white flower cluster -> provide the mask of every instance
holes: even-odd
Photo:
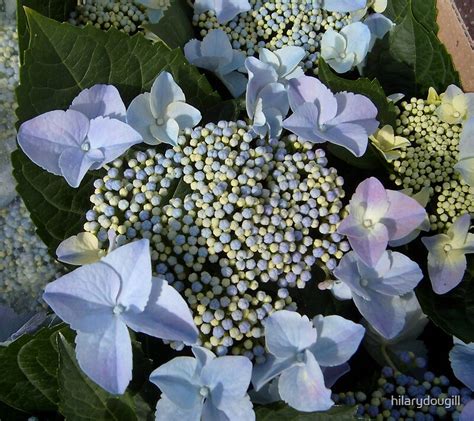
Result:
[[[458,216],[467,212],[474,213],[474,188],[468,186],[453,169],[458,160],[460,135],[462,131],[462,125],[442,122],[435,112],[437,107],[435,104],[428,104],[425,100],[413,98],[409,102],[403,101],[397,109],[399,114],[395,131],[397,135],[402,136],[410,141],[410,145],[402,146],[400,158],[391,162],[394,173],[390,177],[396,184],[405,188],[412,188],[415,193],[427,186],[430,190],[430,195],[434,201],[433,206],[434,210],[430,215],[431,229],[445,231]]]
[[[30,215],[21,199],[17,198],[6,208],[0,210],[0,303],[10,306],[18,313],[23,313],[34,310],[42,305],[40,300],[44,286],[55,279],[60,273],[62,267],[51,258],[45,245],[35,233],[35,228],[31,220]]]
[[[200,330],[203,345],[222,355],[230,352],[259,358],[263,353],[262,320],[275,310],[296,308],[288,289],[292,287],[304,288],[311,277],[311,269],[314,264],[331,271],[350,246],[335,230],[345,211],[341,199],[344,195],[342,178],[338,176],[335,169],[327,167],[327,160],[322,150],[314,150],[312,144],[298,142],[295,136],[269,142],[255,138],[244,121],[222,122],[186,130],[176,146],[163,154],[150,150],[137,152],[132,159],[115,161],[105,177],[95,182],[95,194],[90,198],[95,207],[86,214],[85,230],[94,233],[105,245],[108,229],[115,230],[119,245],[137,238],[150,238],[155,273],[162,275],[185,296],[194,313],[196,323]]]
[[[76,8],[71,14],[69,20],[71,24],[82,27],[88,24],[93,24],[96,28],[106,30],[112,27],[128,34],[132,34],[136,33],[141,25],[148,23],[145,6],[140,5],[138,1],[132,0],[85,0],[84,2],[80,2]]]
[[[251,10],[240,14],[225,24],[218,24],[215,14],[211,11],[194,16],[193,23],[200,29],[200,35],[203,39],[208,32],[214,29],[221,29],[225,31],[234,48],[243,51],[248,56],[254,56],[262,46],[272,51],[287,46],[298,46],[304,48],[307,54],[303,62],[305,69],[313,69],[317,75],[317,64],[320,54],[320,43],[323,35],[329,28],[338,31],[353,21],[350,13],[329,12],[319,7],[319,3],[312,0],[278,0],[272,1],[250,0]]]
[[[12,200],[15,195],[14,189],[15,183],[12,176],[12,169],[10,159],[10,154],[14,149],[16,144],[15,139],[16,135],[15,124],[16,119],[15,112],[17,105],[14,91],[18,83],[19,75],[18,38],[14,21],[0,20],[0,207],[4,206]]]

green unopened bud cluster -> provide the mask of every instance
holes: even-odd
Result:
[[[11,174],[12,170],[10,159],[10,153],[14,150],[16,143],[15,139],[16,137],[15,125],[16,119],[15,112],[17,105],[15,94],[15,89],[18,83],[19,77],[19,73],[18,38],[16,29],[16,25],[14,21],[0,20],[0,208],[7,203],[15,196],[14,187],[15,183]]]
[[[0,303],[11,307],[19,313],[32,311],[41,306],[41,297],[44,286],[55,279],[60,275],[61,266],[49,256],[47,248],[36,234],[34,225],[26,208],[21,199],[17,198],[6,208],[0,209]]]
[[[99,29],[106,30],[112,27],[128,34],[133,34],[139,31],[141,25],[148,23],[146,12],[146,8],[133,0],[86,0],[79,3],[76,8],[71,14],[69,18],[69,23],[82,27],[89,23]]]
[[[323,35],[328,29],[339,30],[353,21],[350,13],[335,13],[329,12],[319,7],[319,2],[312,0],[280,0],[272,1],[250,0],[251,8],[248,12],[242,13],[226,24],[219,24],[213,11],[194,16],[193,23],[199,30],[200,36],[204,38],[208,32],[214,29],[221,29],[226,32],[234,49],[242,50],[248,56],[254,56],[262,46],[272,51],[287,46],[300,46],[308,53],[303,61],[305,69],[312,69],[316,75],[318,73],[317,64],[320,54],[320,42]]]
[[[459,154],[459,141],[462,130],[462,124],[449,124],[441,121],[435,112],[437,106],[420,99],[412,98],[409,102],[405,101],[397,107],[398,115],[395,131],[397,135],[402,136],[411,141],[411,145],[403,147],[400,159],[392,161],[393,173],[390,178],[399,186],[405,188],[412,188],[415,193],[425,187],[429,187],[432,200],[429,207],[431,228],[435,230],[445,231],[459,215],[469,212],[474,213],[474,188],[468,186],[454,170]]]
[[[109,228],[118,233],[117,242],[122,244],[137,238],[147,238],[151,241],[153,269],[184,295],[194,314],[194,319],[200,330],[202,344],[222,355],[229,352],[263,359],[263,319],[275,310],[297,308],[291,297],[291,287],[304,288],[311,277],[311,268],[316,264],[328,271],[332,270],[350,246],[335,230],[345,211],[341,200],[344,196],[343,181],[334,168],[328,168],[324,150],[314,150],[312,144],[298,142],[295,136],[269,142],[257,139],[245,122],[223,122],[185,130],[176,147],[159,154],[151,149],[114,162],[105,177],[95,181],[95,193],[90,199],[94,206],[86,215],[85,230],[93,233],[105,244]]]

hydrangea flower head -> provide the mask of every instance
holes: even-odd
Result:
[[[208,70],[214,72],[219,79],[224,83],[234,97],[238,97],[246,90],[247,78],[242,74],[236,71],[244,66],[245,58],[245,54],[237,50],[233,50],[229,40],[224,31],[220,29],[216,29],[209,32],[202,41],[195,39],[190,40],[184,47],[185,56],[190,63],[194,65]]]
[[[474,117],[471,118],[464,124],[460,139],[459,148],[459,158],[454,167],[461,175],[461,176],[468,185],[474,187]]]
[[[154,82],[150,93],[146,92],[136,97],[129,106],[127,112],[127,120],[129,124],[141,134],[145,143],[152,145],[156,145],[162,143],[166,143],[172,145],[176,145],[180,131],[186,128],[191,128],[198,124],[201,119],[201,113],[194,107],[186,103],[186,99],[182,90],[176,83],[170,73],[166,72],[161,72]]]
[[[456,377],[470,389],[474,391],[474,342],[467,344],[453,336],[454,346],[450,352],[449,357],[453,371]]]
[[[284,310],[273,313],[266,319],[265,330],[265,336],[266,346],[270,354],[265,363],[255,365],[252,381],[255,390],[259,391],[263,386],[279,375],[278,390],[281,398],[292,407],[298,410],[306,412],[328,410],[334,403],[331,399],[331,390],[326,387],[322,367],[336,367],[345,363],[356,351],[365,332],[363,327],[339,316],[317,316],[311,321],[306,317],[294,312]]]
[[[341,223],[338,228],[339,233],[347,236],[353,249],[368,266],[375,266],[385,251],[389,241],[403,238],[421,225],[426,218],[426,211],[416,200],[398,191],[386,190],[378,179],[371,177],[360,183],[350,201],[349,208],[349,215]]]
[[[335,31],[331,29],[325,32],[321,41],[321,57],[338,73],[346,73],[354,67],[363,62],[369,50],[371,39],[371,32],[368,26],[360,22],[356,22],[346,26],[339,32]]]
[[[111,393],[123,394],[132,376],[132,346],[127,326],[134,331],[169,340],[180,340],[186,343],[194,343],[197,338],[197,330],[193,322],[191,314],[183,298],[166,281],[157,278],[152,280],[151,263],[148,240],[140,240],[118,248],[98,262],[78,268],[46,286],[43,298],[58,316],[77,331],[76,342],[76,355],[80,367],[92,380]]]
[[[460,88],[455,85],[449,85],[445,93],[441,95],[441,103],[437,109],[436,112],[439,118],[443,121],[450,124],[457,124],[474,116],[474,93],[464,93]]]
[[[20,147],[33,162],[50,173],[63,176],[71,187],[78,187],[89,169],[98,169],[117,158],[132,146],[142,141],[140,134],[124,122],[124,105],[116,88],[108,85],[97,85],[80,93],[67,111],[56,110],[45,113],[23,123],[20,128],[17,136]]]
[[[341,146],[349,150],[356,156],[361,156],[365,153],[368,142],[368,137],[374,133],[379,124],[376,118],[378,112],[376,107],[367,97],[357,94],[341,92],[334,95],[330,90],[317,79],[313,77],[304,76],[289,81],[289,104],[294,113],[283,122],[283,127],[296,134],[299,138],[316,143],[330,142]]]
[[[375,147],[382,153],[382,154],[388,163],[400,157],[402,152],[400,150],[403,146],[411,144],[409,140],[403,137],[395,135],[393,127],[389,125],[386,125],[379,130],[373,135],[369,137]]]
[[[306,54],[303,48],[295,46],[289,46],[273,51],[271,51],[265,48],[260,49],[259,58],[262,62],[269,64],[275,69],[278,75],[278,81],[283,82],[303,75],[303,70],[300,66],[300,62],[302,61]]]
[[[350,289],[353,301],[363,316],[379,334],[388,339],[393,338],[401,332],[405,323],[406,313],[400,297],[411,292],[423,277],[422,272],[417,264],[401,253],[388,251],[384,252],[376,265],[372,267],[364,263],[352,250],[342,258],[340,263],[334,272],[335,276],[344,283],[346,288]]]
[[[192,421],[209,420],[228,420],[251,421],[255,420],[255,415],[251,401],[247,393],[251,378],[252,364],[248,358],[240,356],[226,356],[217,358],[213,353],[205,348],[192,348],[196,358],[188,357],[177,357],[154,370],[149,379],[162,390],[162,398],[157,402],[156,415],[156,421],[171,421],[180,419]]]
[[[282,130],[282,122],[289,110],[287,89],[284,84],[279,82],[279,74],[272,64],[265,63],[253,57],[248,57],[244,63],[248,71],[249,78],[246,95],[246,107],[248,116],[253,122],[253,130],[262,137],[268,134],[272,138],[279,136]]]
[[[446,234],[440,234],[430,237],[426,237],[422,238],[422,242],[428,250],[428,271],[433,289],[437,294],[445,294],[454,288],[461,282],[467,266],[466,254],[470,253],[474,253],[474,234],[469,233],[471,218],[468,213],[457,218],[448,230]]]
[[[247,11],[251,8],[250,4],[248,0],[196,0],[194,4],[195,13],[200,14],[209,10],[213,10],[215,12],[217,19],[219,23],[224,24],[239,14]]]

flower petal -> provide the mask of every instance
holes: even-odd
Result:
[[[142,332],[152,336],[167,340],[173,340],[182,341],[188,344],[193,344],[196,342],[198,335],[191,313],[186,303],[180,294],[164,280],[159,278],[153,278],[151,291],[148,302],[143,312],[139,313],[133,312],[128,312],[124,313],[124,319],[129,327],[136,332]]]
[[[279,380],[279,392],[282,399],[292,407],[302,412],[324,411],[332,407],[334,403],[331,399],[331,390],[325,386],[323,373],[311,351],[305,351],[306,363],[295,365],[282,373]]]
[[[254,365],[252,376],[252,384],[255,390],[258,391],[265,385],[275,378],[283,372],[293,366],[296,362],[296,357],[278,359],[271,355],[267,355],[264,363],[258,363]]]
[[[277,57],[279,62],[279,66],[278,71],[280,78],[284,78],[293,73],[305,56],[307,54],[303,48],[296,46],[288,46],[274,51],[274,53]]]
[[[387,190],[387,195],[390,205],[381,222],[387,227],[390,240],[397,240],[404,237],[420,226],[424,221],[427,215],[425,209],[414,199],[400,192],[392,190]]]
[[[467,403],[466,403],[460,415],[459,420],[460,421],[472,421],[474,418],[474,400],[471,400]]]
[[[342,123],[327,130],[326,135],[330,140],[329,142],[343,147],[348,150],[357,157],[361,157],[366,152],[368,144],[368,136],[363,126],[357,125],[358,124]]]
[[[446,253],[442,256],[438,254],[435,255],[431,253],[428,254],[428,272],[434,292],[438,294],[444,294],[450,291],[458,285],[462,280],[467,266],[467,262],[464,252],[457,250],[452,250],[452,252]]]
[[[222,409],[224,401],[241,398],[245,396],[250,383],[252,372],[252,363],[247,357],[241,356],[225,356],[213,359],[203,367],[201,374],[201,380],[210,390],[211,397],[213,404]],[[239,372],[238,376],[234,375]]]
[[[299,106],[296,111],[285,120],[283,122],[283,127],[295,134],[301,139],[315,143],[322,143],[326,141],[326,139],[320,135],[319,131],[315,130],[319,115],[319,111],[316,105],[312,103],[306,102]]]
[[[154,125],[150,125],[150,131],[153,137],[153,141],[149,143],[145,142],[152,145],[156,145],[160,143],[166,143],[172,146],[176,146],[177,144],[180,128],[176,120],[172,119],[167,119],[164,124],[160,126]]]
[[[313,319],[313,323],[317,330],[318,336],[316,343],[310,348],[314,355],[318,363],[322,366],[338,366],[348,361],[357,350],[365,333],[364,327],[351,321],[335,315],[333,316],[317,316]]]
[[[370,42],[371,38],[371,33],[369,27],[363,23],[359,22],[355,22],[343,27],[340,32],[346,39],[347,43],[346,49],[346,53],[353,53],[356,59],[354,63],[356,65],[362,62],[365,58],[368,52]]]
[[[127,110],[127,123],[131,126],[142,136],[144,142],[152,145],[155,140],[149,129],[150,125],[156,124],[156,120],[151,111],[151,93],[144,93],[133,99]]]
[[[58,162],[63,176],[67,182],[72,187],[77,188],[89,169],[95,164],[100,164],[104,158],[104,154],[99,150],[93,150],[88,153],[84,153],[79,147],[66,148],[61,154]]]
[[[353,12],[360,9],[364,8],[366,5],[366,0],[324,0],[323,7],[326,10],[332,12]]]
[[[183,102],[173,102],[167,107],[166,112],[166,117],[175,120],[179,126],[180,129],[188,128],[192,128],[200,122],[202,117],[200,111],[194,107],[190,105]]]
[[[222,404],[213,408],[213,411],[216,421],[227,420],[250,421],[255,421],[256,417],[250,397],[247,395],[240,398],[225,399]],[[210,419],[206,417],[210,409],[210,402],[206,402],[203,414],[203,419]]]
[[[363,262],[370,266],[374,266],[383,254],[387,247],[388,243],[388,232],[385,226],[379,223],[375,225],[372,229],[368,230],[365,236],[357,237],[349,237],[349,242],[355,252],[356,252]]]
[[[246,76],[236,71],[224,74],[219,76],[219,78],[224,84],[234,98],[236,98],[243,94],[246,90],[248,80],[247,80]]]
[[[87,332],[96,332],[107,327],[113,318],[112,310],[116,304],[116,298],[120,290],[121,284],[118,274],[109,266],[101,262],[83,266],[65,275],[46,286],[43,296],[44,300],[62,320],[71,325],[72,329]]]
[[[20,127],[17,138],[20,146],[24,153],[37,165],[51,173],[57,175],[61,175],[62,173],[59,163],[59,157],[66,149],[79,147],[82,143],[86,136],[89,128],[89,121],[85,115],[74,110],[62,111],[57,110],[45,113],[23,123]]]
[[[119,120],[100,117],[90,121],[90,128],[88,134],[88,139],[92,148],[101,150],[104,154],[103,165],[114,160],[123,154],[132,146],[142,142],[142,136],[129,125]]]
[[[317,337],[317,333],[311,322],[306,316],[302,316],[298,313],[285,310],[273,312],[265,321],[265,339],[266,345],[271,354],[279,358],[286,358],[291,357],[315,343]]]
[[[370,295],[370,300],[367,300],[355,294],[354,293],[353,299],[356,306],[364,317],[380,335],[387,339],[393,338],[400,333],[403,328],[405,319],[405,311],[400,301],[400,297],[396,296],[389,296],[367,290]]]
[[[107,329],[101,332],[87,333],[80,331],[77,332],[76,341],[76,354],[79,366],[93,381],[112,394],[123,394],[132,378],[132,366],[133,362],[131,342],[127,327],[118,317],[114,317],[112,322]]]
[[[474,155],[473,157],[465,158],[458,161],[459,162],[454,165],[454,167],[460,174],[463,180],[470,186],[474,186]]]
[[[449,357],[453,371],[458,380],[459,380],[472,390],[474,390],[474,345],[460,344],[456,344],[450,352]]]
[[[126,122],[126,109],[119,92],[113,85],[98,84],[83,90],[79,95],[75,97],[69,109],[79,111],[91,120],[99,116],[112,118]]]
[[[155,417],[155,421],[200,421],[203,408],[203,402],[198,402],[193,406],[189,407],[183,407],[174,403],[164,395],[157,402]]]
[[[325,384],[327,388],[331,388],[337,381],[342,376],[350,371],[350,365],[345,363],[338,366],[330,367],[321,367],[324,376]]]
[[[176,357],[154,370],[150,376],[150,381],[158,386],[164,395],[176,405],[183,408],[191,408],[196,406],[202,399],[199,393],[200,388],[202,385],[199,378],[199,374],[197,370],[198,365],[197,360],[191,357]]]
[[[231,62],[233,58],[233,51],[228,37],[224,31],[220,29],[216,29],[208,32],[208,33],[204,38],[201,44],[201,52],[202,56],[212,60],[212,61],[217,60],[213,67],[217,70],[221,67]]]
[[[175,82],[172,75],[168,72],[163,71],[158,75],[153,84],[151,90],[151,110],[155,118],[163,118],[167,107],[171,103],[180,101],[185,103],[185,96],[181,88]]]
[[[120,293],[117,297],[117,302],[126,307],[132,306],[134,310],[143,311],[148,301],[152,287],[152,280],[150,247],[148,239],[142,239],[142,240],[131,242],[116,249],[103,258],[102,262],[114,269],[121,278],[121,286]]]
[[[70,237],[60,243],[56,250],[56,254],[59,261],[74,265],[82,265],[96,262],[100,259],[101,251],[97,237],[89,232],[82,232],[77,235]]]

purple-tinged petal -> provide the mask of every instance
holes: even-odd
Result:
[[[151,258],[148,239],[142,239],[122,246],[116,249],[101,260],[101,262],[106,264],[116,271],[121,278],[121,287],[119,295],[117,297],[117,302],[127,308],[131,306],[134,311],[143,311],[148,301],[152,287]]]
[[[129,327],[136,332],[142,332],[151,336],[167,340],[174,340],[181,341],[187,344],[193,344],[196,342],[198,335],[191,313],[186,303],[180,294],[164,280],[159,278],[153,278],[151,291],[148,302],[143,312],[139,313],[131,311],[124,313],[123,317]]]
[[[382,222],[387,228],[390,240],[397,240],[404,237],[420,226],[424,221],[426,217],[426,210],[414,199],[400,192],[392,190],[387,190],[387,195],[390,205],[382,221]]]
[[[301,139],[315,143],[322,143],[326,141],[326,139],[320,136],[316,129],[316,123],[319,116],[319,111],[315,104],[307,102],[299,106],[294,114],[290,115],[287,119],[283,121],[283,127],[295,134]]]
[[[248,72],[249,78],[246,95],[246,108],[248,116],[253,119],[257,101],[261,90],[266,86],[272,83],[276,83],[278,80],[278,76],[276,71],[272,66],[253,57],[248,57],[245,61],[245,66]]]
[[[266,345],[271,354],[279,358],[288,358],[293,356],[315,343],[317,337],[317,333],[311,322],[306,316],[302,316],[298,313],[285,310],[281,310],[273,313],[265,320],[265,337]]]
[[[319,364],[326,367],[331,366],[331,367],[338,366],[348,361],[357,350],[365,333],[365,328],[361,325],[336,315],[324,317],[320,315],[313,318],[313,323],[317,330],[318,337],[316,342],[310,349]]]
[[[129,125],[116,119],[99,117],[90,121],[90,126],[88,134],[88,140],[90,144],[91,150],[89,154],[95,149],[99,149],[103,152],[104,156],[103,164],[110,162],[122,155],[131,147],[143,141],[142,135]]]
[[[375,268],[378,273],[379,278],[369,284],[371,289],[380,293],[387,295],[396,295],[400,296],[411,292],[423,278],[423,274],[418,264],[399,252],[386,251],[381,257]]]
[[[154,125],[156,122],[154,115],[152,114],[150,100],[151,102],[151,94],[147,92],[138,96],[132,100],[127,110],[127,123],[139,132],[142,137],[144,142],[148,144],[152,144],[156,141],[150,131],[150,125]]]
[[[89,129],[89,121],[86,116],[74,110],[62,111],[57,110],[45,113],[23,123],[20,127],[17,138],[20,146],[24,153],[37,165],[51,173],[57,175],[63,175],[59,165],[59,157],[65,150],[72,147],[77,148],[81,145],[86,136]]]
[[[472,421],[474,418],[474,400],[470,400],[464,407],[460,415],[459,420],[460,421]]]
[[[247,357],[241,356],[223,356],[212,360],[202,368],[201,377],[201,381],[209,388],[213,404],[222,409],[225,401],[242,398],[246,395],[250,382],[252,374],[252,363]]]
[[[288,97],[291,109],[296,112],[297,108],[306,102],[310,102],[315,104],[318,110],[319,115],[317,120],[315,120],[314,125],[318,124],[323,124],[331,120],[336,116],[337,110],[337,101],[333,93],[327,87],[314,77],[303,76],[289,81]]]
[[[390,205],[387,192],[380,181],[374,177],[370,177],[359,184],[355,192],[350,201],[350,211],[356,213],[356,216],[371,220],[373,224],[377,222],[386,214]],[[356,208],[362,208],[364,212],[361,214]]]
[[[203,403],[200,401],[193,406],[189,408],[174,403],[169,399],[164,395],[158,400],[156,408],[155,419],[157,421],[200,421],[203,408]]]
[[[177,357],[160,366],[151,373],[150,377],[150,381],[159,387],[163,394],[176,405],[186,409],[195,407],[202,399],[199,393],[201,385],[197,368],[198,366],[197,360],[191,357]]]
[[[341,377],[350,371],[350,365],[345,363],[338,366],[332,367],[321,367],[324,377],[325,384],[327,388],[331,388],[339,379]]]
[[[374,266],[383,254],[387,247],[388,243],[388,232],[385,226],[379,223],[372,228],[368,230],[366,235],[361,237],[348,237],[351,246],[361,259],[365,263],[370,266]]]
[[[355,251],[350,251],[343,256],[338,265],[334,270],[334,275],[348,287],[350,288],[351,292],[356,294],[366,299],[370,299],[367,291],[366,293],[366,288],[361,286],[360,281],[361,279],[359,271],[359,266],[358,264],[360,261]]]
[[[329,125],[334,126],[344,123],[350,123],[362,126],[365,130],[368,136],[372,135],[377,130],[379,123],[376,119],[378,111],[376,107],[370,99],[362,95],[344,92],[340,92],[335,95],[337,102],[337,108],[338,112],[335,118],[328,122]]]
[[[366,152],[368,144],[368,137],[367,133],[363,127],[356,124],[342,123],[336,126],[331,126],[326,132],[326,136],[330,139],[329,142],[341,146],[348,150],[357,157],[361,157]]]
[[[349,12],[353,12],[357,10],[362,9],[366,6],[366,0],[324,0],[323,4],[323,8],[328,11],[333,12],[340,12],[344,13]]]
[[[293,366],[296,362],[296,356],[289,358],[278,359],[271,355],[267,355],[264,363],[258,363],[254,365],[252,376],[252,384],[254,388],[257,392],[265,385],[275,378],[283,372]]]
[[[354,294],[353,299],[356,306],[363,316],[380,335],[387,339],[391,339],[398,335],[403,328],[405,319],[405,311],[400,301],[400,297],[396,296],[389,296],[369,291],[370,295],[370,301]]]
[[[453,250],[443,254],[428,254],[428,272],[434,292],[438,294],[444,294],[455,288],[462,280],[467,267],[467,261],[464,253],[459,250]]]
[[[104,159],[104,155],[102,151],[96,149],[86,153],[78,147],[66,148],[61,154],[58,162],[63,176],[69,185],[74,188],[78,187],[89,169],[95,164],[100,164]]]
[[[453,371],[457,379],[459,380],[472,390],[474,390],[474,344],[466,345],[468,344],[456,344],[450,352],[449,357]]]
[[[192,128],[197,125],[200,121],[202,117],[200,111],[194,107],[190,105],[183,102],[174,102],[167,107],[166,114],[167,117],[176,121],[181,129],[188,128]]]
[[[99,116],[112,118],[126,122],[126,109],[119,92],[113,85],[97,84],[90,88],[83,90],[73,101],[69,109],[81,112],[91,120]]]
[[[107,329],[101,332],[87,333],[78,331],[76,338],[76,354],[79,366],[93,381],[112,394],[123,394],[132,378],[132,366],[133,362],[131,342],[128,330],[124,323],[118,317],[114,317],[112,322]]]
[[[72,329],[87,332],[96,332],[108,327],[114,317],[113,310],[116,304],[116,298],[120,290],[121,284],[120,279],[116,271],[109,266],[101,262],[97,262],[77,269],[48,284],[43,295],[44,300],[62,320],[71,325]]]
[[[332,407],[334,403],[331,399],[331,390],[325,386],[323,373],[314,356],[310,351],[305,351],[305,362],[302,364],[295,365],[282,373],[279,380],[279,392],[283,401],[299,411],[307,412],[318,411],[323,411]]]
[[[156,119],[163,118],[167,107],[171,103],[180,101],[185,102],[185,96],[181,88],[176,83],[170,73],[166,72],[161,72],[155,80],[151,89],[151,102],[150,102],[152,114]]]

